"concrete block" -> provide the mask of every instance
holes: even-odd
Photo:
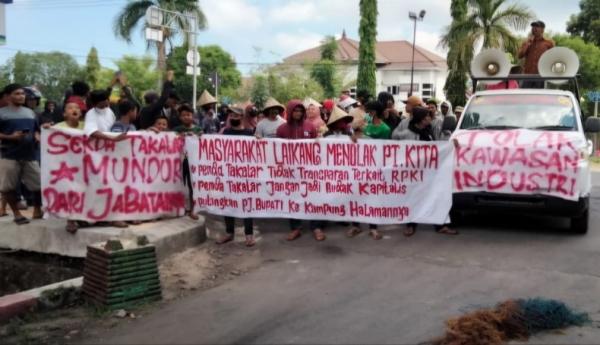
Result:
[[[31,310],[36,306],[37,302],[37,298],[33,296],[23,293],[16,293],[18,294],[7,295],[0,298],[0,322],[4,322],[7,321],[13,317],[27,312]]]

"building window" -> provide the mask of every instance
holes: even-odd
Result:
[[[434,85],[430,83],[423,83],[422,86],[423,90],[421,95],[423,99],[424,98],[432,98],[434,95]]]

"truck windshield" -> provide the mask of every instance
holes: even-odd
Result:
[[[513,94],[509,95],[486,95],[476,96],[464,113],[460,128],[465,129],[503,129],[524,128],[538,130],[548,130],[571,131],[577,130],[576,112],[570,97],[559,95],[548,95],[526,94],[518,95]]]

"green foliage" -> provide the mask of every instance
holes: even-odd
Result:
[[[312,66],[310,74],[312,79],[313,79],[322,87],[326,98],[332,98],[336,96],[340,88],[340,78],[338,77],[337,68],[335,57],[338,48],[336,40],[333,36],[328,36],[322,41],[321,52],[321,60]]]
[[[567,24],[567,32],[571,33],[572,35],[582,37],[587,42],[593,43],[600,46],[600,2],[597,0],[580,0],[580,7],[581,11],[576,15],[572,15]]]
[[[214,84],[209,80],[215,72],[218,72],[219,80],[219,95],[226,95],[230,96],[236,94],[236,89],[240,87],[241,81],[241,74],[237,68],[234,58],[227,52],[217,45],[210,45],[199,47],[200,57],[200,72],[197,85],[198,96],[205,88],[214,95],[216,94]],[[186,55],[188,50],[187,46],[175,47],[168,56],[167,63],[168,68],[173,70],[175,75],[175,85],[178,93],[182,98],[191,102],[193,86],[192,85],[192,76],[186,74],[186,65],[187,67]]]
[[[267,100],[269,96],[269,87],[267,79],[264,75],[259,75],[255,77],[254,82],[252,86],[251,93],[251,98],[250,96],[251,101],[258,109],[262,109]]]
[[[454,21],[443,36],[441,41],[442,46],[447,47],[456,42],[462,41],[461,43],[466,47],[473,47],[479,42],[483,42],[483,48],[500,48],[511,54],[515,55],[519,47],[519,39],[512,33],[511,29],[518,31],[526,29],[529,23],[534,17],[533,13],[526,7],[518,4],[507,5],[508,0],[470,0],[468,3],[468,13],[463,19]]]
[[[534,16],[527,7],[517,4],[508,4],[508,0],[453,0],[451,5],[453,21],[442,37],[441,46],[449,49],[447,59],[449,74],[444,87],[447,97],[453,105],[464,105],[466,100],[464,95],[466,90],[467,73],[475,53],[474,49],[480,41],[484,48],[500,48],[516,57],[519,46],[520,40],[511,30],[525,30]],[[464,47],[474,47],[469,49]]]
[[[319,84],[313,79],[309,77],[306,77],[308,73],[302,73],[297,70],[297,68],[281,67],[276,67],[266,71],[266,79],[268,87],[269,95],[283,104],[287,103],[290,99],[303,99],[307,97],[310,97],[318,100],[323,98],[323,90]],[[255,79],[256,75],[252,78]]]
[[[468,67],[467,60],[472,59],[472,50],[470,50],[471,54],[465,54],[465,51],[470,51],[462,46],[462,42],[466,36],[463,32],[463,39],[458,38],[448,44],[449,51],[447,57],[447,64],[449,73],[444,86],[444,90],[447,98],[453,106],[464,106],[466,103],[466,96]],[[467,0],[452,0],[451,5],[451,14],[453,19],[452,26],[464,20],[467,14]]]
[[[193,13],[198,19],[196,25],[198,29],[204,29],[206,26],[206,18],[197,1],[183,0],[130,0],[116,17],[113,25],[113,29],[116,37],[131,43],[131,36],[136,27],[140,26],[140,22],[145,22],[145,13],[150,6],[157,6],[163,9],[183,13]],[[163,42],[156,43],[150,42],[149,45],[155,44],[158,51],[158,69],[163,70],[163,60],[166,54],[166,44]],[[174,32],[166,29],[163,32],[164,42],[171,42]],[[174,22],[179,29],[187,28],[190,24],[179,19]],[[185,37],[185,42],[188,43],[188,37]]]
[[[359,35],[360,39],[359,50],[359,61],[357,83],[357,91],[366,90],[372,95],[376,95],[376,67],[375,63],[376,59],[375,53],[375,49],[377,30],[377,0],[360,0],[360,14]]]
[[[127,55],[115,62],[121,72],[127,77],[129,86],[131,86],[139,99],[141,99],[144,92],[153,89],[156,85],[160,74],[154,69],[154,60],[149,55],[141,58]],[[103,84],[99,87],[107,87],[109,84]]]
[[[89,52],[87,58],[85,68],[85,79],[88,83],[92,89],[98,88],[100,84],[98,83],[99,75],[101,67],[98,56],[98,52],[96,48],[92,47]]]
[[[11,76],[11,81],[29,86],[34,85],[38,87],[46,99],[55,100],[61,100],[66,90],[75,79],[81,77],[81,71],[77,63],[74,58],[67,54],[59,52],[41,53],[26,53],[18,52],[13,58],[8,61],[2,74]]]
[[[600,59],[597,58],[600,56],[600,47],[592,43],[586,43],[581,37],[572,37],[565,35],[556,35],[552,37],[557,46],[561,46],[569,48],[575,51],[580,59],[580,65],[579,72],[580,76],[579,80],[579,84],[581,95],[587,101],[587,91],[593,91],[600,90]],[[593,103],[588,101],[583,104],[586,116],[593,114]]]

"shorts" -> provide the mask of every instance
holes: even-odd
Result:
[[[0,192],[14,192],[21,181],[27,188],[30,192],[37,192],[41,190],[41,184],[40,167],[38,161],[21,161],[6,159],[0,159]]]

